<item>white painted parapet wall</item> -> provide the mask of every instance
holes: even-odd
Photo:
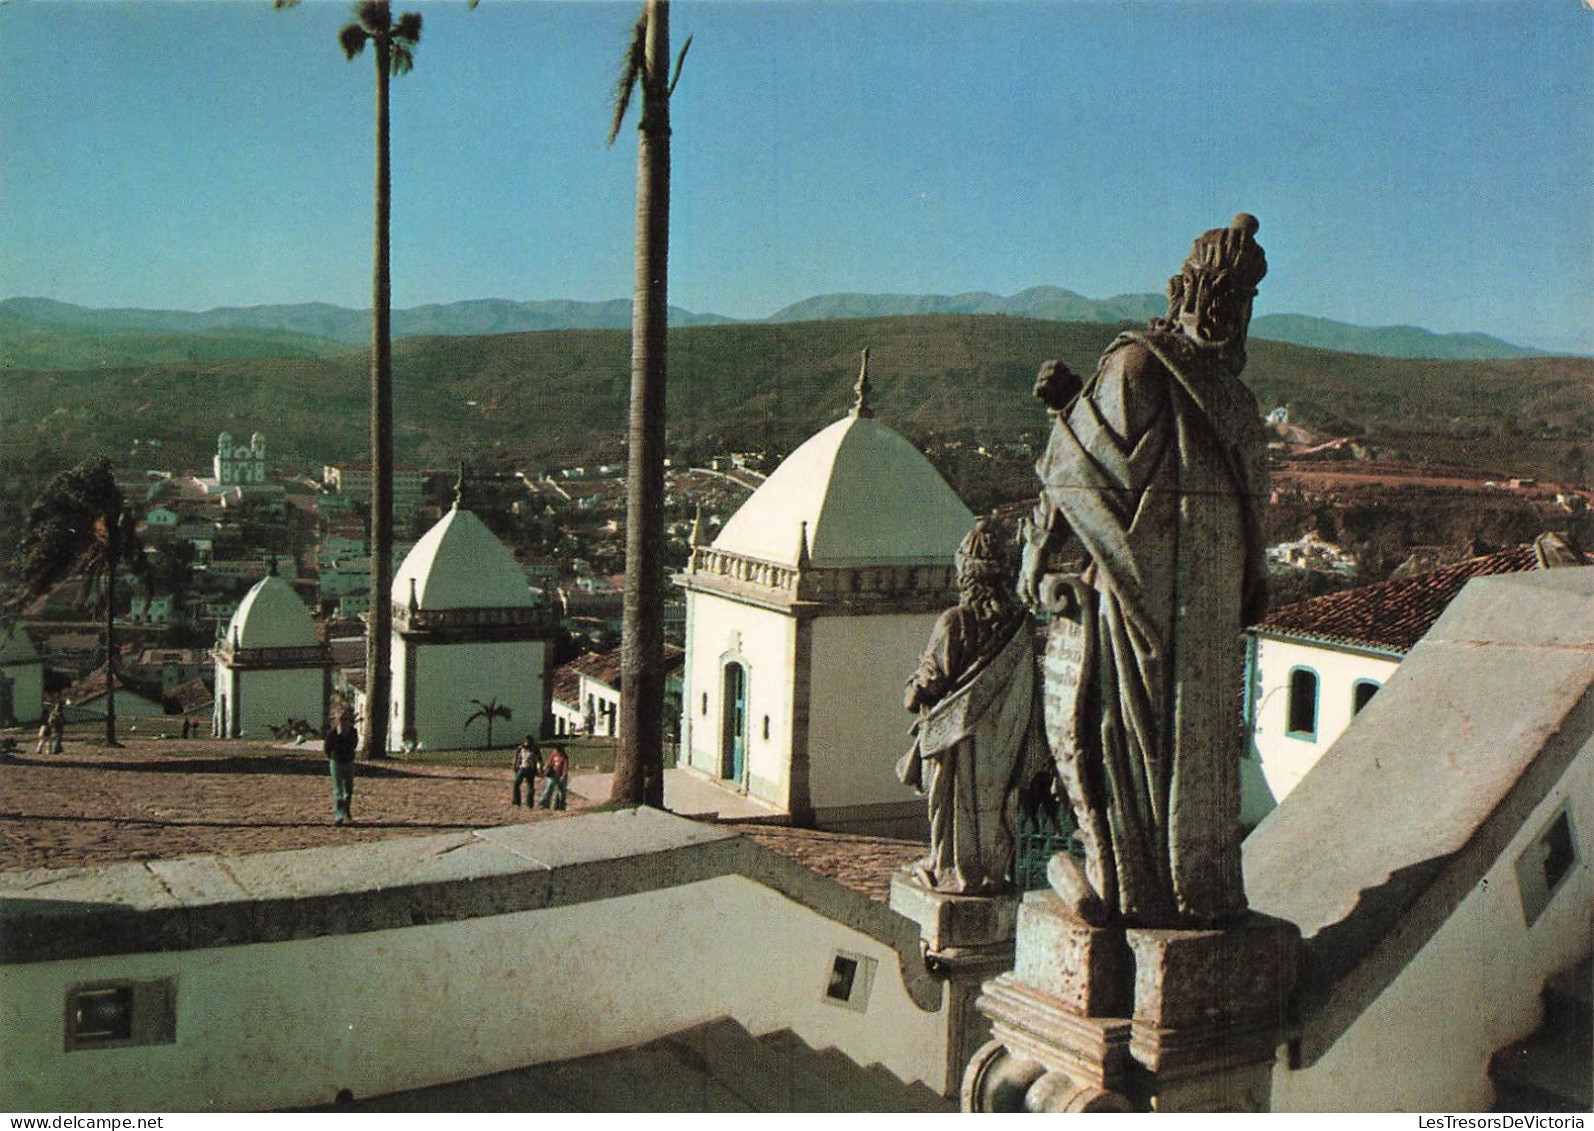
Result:
[[[12,1111],[174,1111],[278,1109],[330,1103],[344,1087],[360,1098],[625,1047],[725,1016],[756,1034],[789,1028],[815,1049],[832,1045],[860,1064],[880,1063],[904,1080],[946,1086],[942,986],[925,971],[916,925],[886,908],[736,834],[649,810],[632,810],[472,832],[233,858],[210,857],[0,875],[0,1094]],[[173,1005],[168,1042],[68,1049],[66,1002],[75,989],[109,983],[166,986]],[[858,979],[867,1000],[839,1006],[825,994],[837,952],[863,959],[873,977]]]

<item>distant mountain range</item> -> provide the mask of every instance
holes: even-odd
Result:
[[[133,309],[94,309],[43,298],[13,298],[0,301],[0,368],[75,368],[258,356],[301,357],[327,356],[366,344],[369,338],[369,312],[322,303],[217,308],[203,312]],[[1166,312],[1166,299],[1154,294],[1128,294],[1097,300],[1057,287],[1039,286],[1006,297],[984,292],[938,295],[840,293],[816,296],[780,309],[762,322],[785,323],[932,314],[982,314],[1074,323],[1139,323]],[[601,302],[482,299],[397,309],[393,313],[394,337],[467,336],[551,330],[626,329],[631,325],[630,300]],[[1439,334],[1409,326],[1362,327],[1304,315],[1276,314],[1255,318],[1252,336],[1333,351],[1387,357],[1468,360],[1540,356],[1544,353],[1479,333]],[[671,326],[686,327],[734,323],[740,320],[671,307]]]

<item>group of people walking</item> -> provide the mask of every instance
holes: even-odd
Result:
[[[533,735],[527,734],[514,753],[512,804],[522,805],[522,788],[524,784],[526,806],[565,810],[571,770],[564,746],[554,746],[545,758]],[[343,710],[336,713],[324,740],[334,792],[335,824],[342,825],[352,823],[351,807],[354,788],[355,759],[359,743],[359,733],[351,711]],[[544,780],[539,794],[537,788],[538,777]]]
[[[514,754],[512,805],[521,806],[522,784],[526,787],[526,805],[565,810],[570,773],[567,755],[562,745],[553,747],[545,762],[539,745],[531,734],[527,734]],[[536,793],[536,780],[540,776],[545,780],[539,797]]]

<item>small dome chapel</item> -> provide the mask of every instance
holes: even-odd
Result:
[[[924,804],[896,780],[893,767],[907,746],[903,688],[940,612],[957,601],[952,558],[975,517],[926,457],[906,438],[875,417],[869,405],[868,350],[864,353],[852,411],[799,446],[734,514],[711,545],[695,545],[687,571],[675,579],[687,595],[687,637],[679,766],[719,785],[784,811],[797,823],[881,833],[918,831],[924,820]]]
[[[544,734],[550,707],[551,645],[555,625],[550,611],[533,597],[522,569],[511,554],[474,513],[457,504],[419,540],[395,573],[393,584],[392,700],[389,731],[395,747],[457,748],[484,745],[487,727],[479,720],[470,723],[474,701],[507,710],[509,722],[494,729],[496,744],[511,743],[522,733]]]
[[[269,573],[246,593],[215,650],[215,697],[213,733],[221,737],[270,738],[272,726],[281,726],[291,719],[301,719],[324,730],[330,687],[330,655],[303,600],[277,572],[274,562]]]

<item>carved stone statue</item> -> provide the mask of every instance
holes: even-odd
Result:
[[[1227,227],[1205,232],[1169,286],[1169,316],[1114,340],[1083,387],[1064,366],[1048,362],[1036,384],[1055,424],[1038,471],[1044,488],[1032,522],[1027,524],[1020,590],[1033,605],[1047,605],[1054,613],[1046,664],[1046,731],[1087,852],[1085,875],[1065,857],[1048,870],[1055,890],[1085,920],[1153,927],[1207,927],[1232,921],[1246,910],[1240,867],[1239,780],[1244,627],[1265,611],[1265,568],[1259,518],[1267,487],[1265,440],[1254,397],[1240,382],[1253,296],[1267,269],[1255,218],[1242,213]],[[1048,561],[1076,539],[1089,564],[1076,575],[1049,571]]]
[[[1033,620],[1013,598],[1012,571],[993,527],[983,518],[964,540],[955,557],[960,603],[940,615],[917,669],[907,684],[904,707],[921,715],[913,729],[915,743],[897,767],[900,780],[927,795],[931,830],[930,854],[912,869],[918,882],[936,891],[957,894],[987,894],[1006,889],[1013,858],[1013,796],[1016,788],[1045,766],[1047,755],[1037,708]]]

